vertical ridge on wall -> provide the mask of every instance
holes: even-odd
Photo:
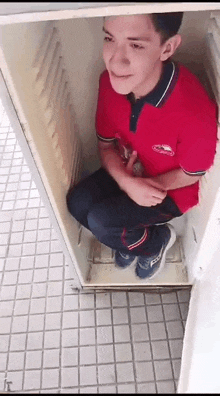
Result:
[[[80,139],[74,117],[73,107],[71,103],[71,98],[70,87],[66,70],[64,64],[62,54],[62,49],[58,29],[54,26],[53,22],[48,22],[41,42],[38,49],[32,66],[33,76],[33,89],[37,96],[42,112],[46,132],[51,140],[51,145],[53,148],[56,165],[62,182],[67,191],[71,185],[76,184],[79,179],[80,175],[82,151]]]

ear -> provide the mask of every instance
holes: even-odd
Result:
[[[160,59],[161,61],[165,61],[172,56],[181,43],[182,40],[180,35],[178,34],[176,34],[176,35],[170,38],[162,45],[162,49]]]

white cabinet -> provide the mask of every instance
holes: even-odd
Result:
[[[218,158],[216,164],[206,177],[201,193],[201,204],[181,218],[173,221],[178,234],[177,243],[167,254],[167,264],[163,273],[151,281],[138,281],[134,276],[133,271],[123,274],[115,268],[113,254],[111,250],[95,240],[90,232],[80,227],[67,210],[66,195],[70,184],[78,181],[81,175],[96,170],[99,165],[95,132],[95,115],[99,75],[104,69],[102,58],[102,32],[103,16],[110,15],[179,11],[185,12],[181,29],[183,43],[174,58],[182,62],[192,70],[210,90],[210,82],[217,99],[219,90],[209,63],[218,69],[208,52],[211,46],[206,34],[212,34],[210,27],[210,18],[218,15],[220,3],[205,3],[18,3],[0,3],[0,66],[3,78],[1,83],[11,120],[14,124],[26,158],[45,203],[51,215],[51,220],[58,232],[72,269],[74,287],[95,288],[145,289],[150,288],[191,287],[199,273],[198,257],[206,255],[205,247],[210,239],[210,223],[220,217],[217,210],[218,204],[217,192],[220,185]],[[213,248],[217,246],[216,230],[212,238]],[[210,261],[208,254],[202,268]]]

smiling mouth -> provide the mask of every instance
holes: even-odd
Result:
[[[115,78],[122,79],[126,79],[132,76],[133,75],[117,75],[112,71],[111,70],[111,75]]]

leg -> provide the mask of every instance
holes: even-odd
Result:
[[[117,184],[111,176],[107,172],[104,168],[101,168],[89,176],[85,179],[81,181],[68,192],[67,197],[67,205],[70,212],[81,224],[87,228],[89,228],[88,226],[87,217],[89,212],[94,205],[111,196],[120,194],[121,192]]]
[[[165,225],[157,225],[160,223],[165,223],[175,217],[183,215],[168,195],[162,203],[153,207],[145,207],[138,205],[133,201],[124,193],[108,198],[93,206],[88,215],[88,222],[89,228],[98,239],[107,246],[125,253],[129,252],[135,255],[143,255],[150,256],[159,252],[163,244]]]

